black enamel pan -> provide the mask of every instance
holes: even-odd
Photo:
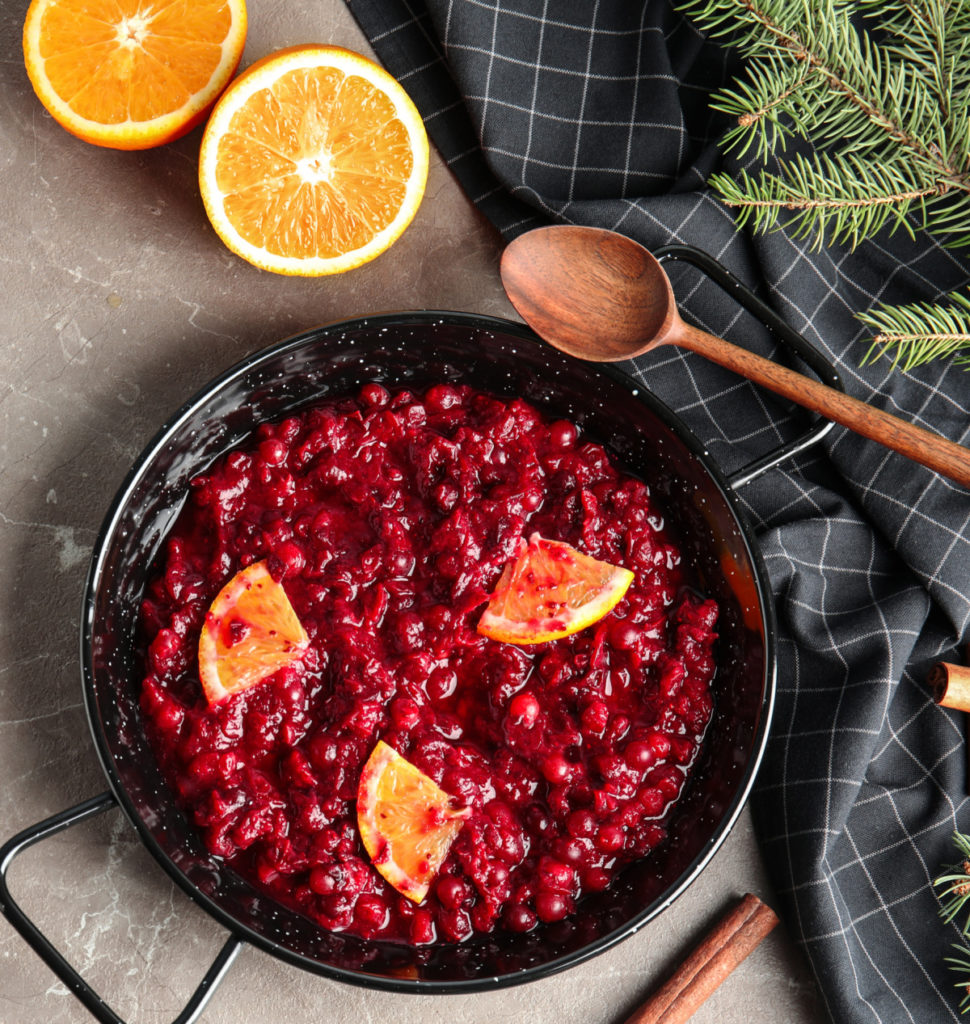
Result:
[[[344,981],[388,990],[428,993],[470,992],[534,980],[579,963],[622,940],[670,905],[709,862],[735,823],[749,792],[767,740],[775,687],[773,610],[764,567],[734,491],[755,475],[818,438],[827,423],[728,480],[671,410],[613,367],[576,362],[540,342],[526,327],[508,321],[457,313],[411,312],[358,319],[314,329],[250,357],[220,377],[178,411],[139,458],[114,501],[95,547],[84,596],[81,632],[82,690],[92,733],[110,790],[18,834],[0,850],[0,909],[97,1019],[108,1024],[121,1021],[21,910],[7,887],[7,870],[18,854],[32,844],[110,808],[120,807],[151,854],[184,891],[228,930],[227,942],[177,1021],[194,1021],[243,944],[250,943],[298,967]],[[605,892],[587,898],[570,919],[522,935],[492,934],[455,945],[414,948],[329,933],[262,894],[207,852],[161,777],[142,727],[139,706],[140,675],[132,638],[152,556],[183,503],[190,478],[220,453],[242,441],[260,421],[277,420],[293,409],[324,398],[354,393],[367,381],[415,389],[440,381],[465,382],[497,394],[523,397],[556,418],[572,418],[587,435],[605,444],[627,470],[648,480],[675,524],[698,587],[720,603],[715,716],[687,789],[669,822],[670,839],[643,861],[633,865]],[[720,268],[692,250],[670,249],[663,257],[692,263],[738,297],[738,291]],[[795,347],[805,344],[745,291],[739,297]]]

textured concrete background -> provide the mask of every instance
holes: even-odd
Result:
[[[5,0],[0,7],[0,201],[4,219],[0,323],[0,695],[0,839],[106,788],[81,707],[78,660],[79,603],[88,560],[102,516],[125,472],[168,413],[213,376],[253,350],[324,321],[388,309],[440,308],[514,316],[498,281],[499,241],[467,201],[433,152],[428,192],[415,222],[396,245],[374,263],[337,279],[291,280],[257,271],[228,252],[208,227],[195,183],[199,131],[172,145],[137,155],[88,147],[59,128],[36,101],[23,68],[19,37],[28,0]],[[244,950],[203,1015],[207,1024],[273,1021],[483,1022],[529,1024],[620,1024],[726,904],[748,889],[772,900],[745,814],[714,862],[673,909],[614,950],[555,978],[519,988],[465,997],[408,997],[373,992],[312,976],[252,949]],[[169,882],[116,810],[30,850],[12,869],[9,882],[24,906],[123,1018],[154,1024],[172,1020],[224,939],[223,931]],[[783,930],[778,929],[695,1016],[696,1024],[747,1024],[751,1019],[802,1024],[822,1020],[810,977]],[[4,920],[0,919],[0,1024],[66,1024],[91,1018]],[[250,0],[250,36],[242,66],[277,48],[303,42],[333,42],[366,52],[368,48],[340,0],[302,4]]]

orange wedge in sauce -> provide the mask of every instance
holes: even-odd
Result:
[[[519,555],[506,565],[477,627],[479,633],[496,640],[514,644],[537,644],[561,638],[580,631],[602,619],[620,602],[635,577],[626,569],[591,557],[562,542],[545,539],[534,533],[526,544],[523,539]]]
[[[362,842],[375,867],[388,883],[413,902],[422,902],[471,809],[454,809],[452,798],[431,779],[383,741],[379,741],[366,762],[360,778],[357,802],[358,823]]]
[[[281,584],[274,580],[264,562],[256,562],[236,574],[220,591],[207,613],[200,637],[198,658],[200,679],[208,701],[214,703],[257,684],[300,658],[310,642]]]

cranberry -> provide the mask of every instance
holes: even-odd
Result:
[[[565,449],[572,448],[575,444],[577,437],[577,429],[573,424],[567,421],[561,420],[551,424],[549,428],[549,433],[550,441],[554,447]]]
[[[337,931],[341,931],[349,927],[353,919],[353,903],[346,897],[337,893],[320,898],[320,902],[322,913],[322,919],[326,926]]]
[[[530,692],[523,692],[516,695],[509,704],[508,712],[511,721],[515,723],[530,727],[534,724],[540,712],[540,704]]]
[[[575,878],[575,872],[573,868],[566,864],[549,857],[541,857],[538,866],[538,875],[541,888],[562,892],[570,892]]]
[[[468,901],[471,894],[470,888],[464,880],[455,876],[447,876],[439,880],[435,888],[435,893],[442,906],[450,910],[455,910],[463,905]]]
[[[555,922],[564,919],[571,910],[571,900],[557,892],[540,892],[536,898],[536,912],[540,920],[547,923]]]
[[[558,651],[544,655],[539,664],[539,671],[549,685],[558,685],[570,677],[572,673],[569,665],[564,655]]]
[[[533,512],[540,508],[543,502],[543,495],[539,488],[535,486],[530,486],[525,489],[522,494],[519,502],[522,512],[528,513]]]
[[[372,383],[364,386],[361,390],[360,396],[362,401],[366,404],[373,407],[383,407],[389,404],[391,396],[387,390],[378,384]]]
[[[339,836],[335,830],[329,827],[325,827],[316,832],[312,841],[313,849],[323,855],[328,855],[334,852],[339,841]]]
[[[550,831],[553,825],[552,819],[547,810],[537,803],[529,806],[526,810],[524,816],[527,827],[535,834],[540,836]]]
[[[583,873],[582,882],[584,890],[594,892],[598,892],[607,888],[612,880],[612,876],[610,872],[600,867],[591,867]]]
[[[276,549],[274,553],[281,563],[283,567],[285,575],[290,576],[298,575],[306,564],[306,557],[303,550],[299,544],[292,540],[286,540]]]
[[[303,681],[297,672],[287,667],[277,672],[277,692],[282,702],[294,709],[301,708],[306,704],[306,692]]]
[[[276,466],[280,465],[285,461],[288,451],[287,445],[281,440],[273,438],[263,441],[259,446],[259,457],[266,464],[270,466]]]
[[[669,756],[671,749],[671,738],[663,733],[655,731],[649,735],[646,742],[650,745],[653,750],[657,760],[664,760]]]
[[[544,757],[540,764],[540,769],[543,775],[550,783],[557,784],[567,781],[572,776],[572,767],[563,755],[559,753],[553,753]]]
[[[432,496],[437,507],[442,511],[447,512],[455,508],[462,494],[459,489],[452,481],[444,481],[434,488]]]
[[[615,825],[604,825],[598,831],[595,838],[595,844],[601,850],[607,853],[613,853],[622,849],[625,843],[625,833],[622,827]]]
[[[432,701],[441,702],[452,696],[457,688],[458,682],[457,674],[454,670],[445,668],[437,668],[431,673],[426,685],[427,695]]]
[[[612,625],[610,632],[610,638],[614,646],[621,649],[631,650],[636,648],[641,635],[641,629],[634,623],[617,620]]]
[[[661,690],[665,695],[670,696],[678,692],[686,674],[685,663],[680,659],[668,659],[661,671],[659,681]]]
[[[422,644],[424,636],[425,625],[422,619],[414,612],[403,612],[397,616],[395,621],[392,625],[395,646],[399,653],[404,653],[418,649]]]
[[[629,718],[623,714],[618,714],[613,716],[608,727],[607,738],[611,745],[615,745],[626,736],[630,728],[631,723]]]
[[[388,924],[390,913],[389,907],[379,895],[370,895],[364,894],[357,899],[354,909],[354,914],[357,921],[362,925],[365,932],[372,933],[382,930]]]
[[[400,546],[396,546],[388,552],[385,558],[385,564],[392,575],[407,576],[413,572],[416,564],[416,559],[413,552]]]
[[[589,736],[600,736],[608,725],[610,713],[608,705],[602,700],[592,700],[584,709],[581,714],[581,720],[583,731]]]
[[[663,769],[657,772],[652,780],[653,783],[668,800],[675,800],[679,794],[683,783],[683,776],[679,770],[671,766],[669,769]]]
[[[657,755],[653,745],[646,741],[640,740],[631,742],[625,747],[624,757],[627,764],[632,768],[643,770],[647,769],[655,762]]]
[[[339,887],[339,880],[340,874],[339,870],[331,869],[326,869],[318,867],[310,871],[309,880],[309,887],[316,893],[320,895],[327,895],[337,891]]]
[[[413,699],[406,697],[396,697],[390,705],[390,718],[396,728],[406,732],[417,726],[421,718],[420,706]]]
[[[438,385],[429,389],[425,397],[425,403],[428,409],[436,412],[447,411],[461,404],[461,396],[455,388],[449,385]]]
[[[430,910],[419,908],[412,917],[410,929],[410,941],[416,945],[427,945],[434,942],[436,935],[433,915]]]
[[[559,838],[553,843],[552,851],[555,856],[567,864],[575,866],[585,862],[589,855],[588,839],[571,836],[567,838]]]
[[[469,915],[465,910],[460,908],[451,910],[443,908],[439,914],[438,921],[443,936],[451,942],[461,942],[470,936],[473,930]]]
[[[607,817],[617,806],[617,799],[614,794],[609,793],[604,789],[596,789],[594,793],[593,806],[598,819],[601,820]]]
[[[178,637],[172,630],[162,629],[156,635],[149,648],[149,653],[154,671],[161,676],[165,676],[176,663],[176,659],[179,657],[181,645]]]
[[[185,718],[185,709],[174,700],[168,700],[161,703],[155,710],[153,720],[155,724],[162,732],[169,733],[177,732]]]
[[[538,922],[537,914],[527,906],[522,904],[515,904],[508,906],[503,916],[503,922],[510,931],[523,933],[532,930]]]
[[[644,813],[649,817],[656,817],[660,815],[664,809],[667,803],[667,799],[659,788],[647,787],[640,792],[639,797],[639,801],[644,810]]]

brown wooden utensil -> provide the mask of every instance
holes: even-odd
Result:
[[[642,245],[614,231],[577,226],[561,225],[538,228],[520,235],[507,246],[501,260],[501,276],[507,294],[520,315],[546,342],[575,357],[601,362],[629,359],[664,344],[679,345],[735,372],[792,401],[960,483],[970,487],[970,451],[960,445],[690,325],[680,317],[669,279],[660,263]]]

